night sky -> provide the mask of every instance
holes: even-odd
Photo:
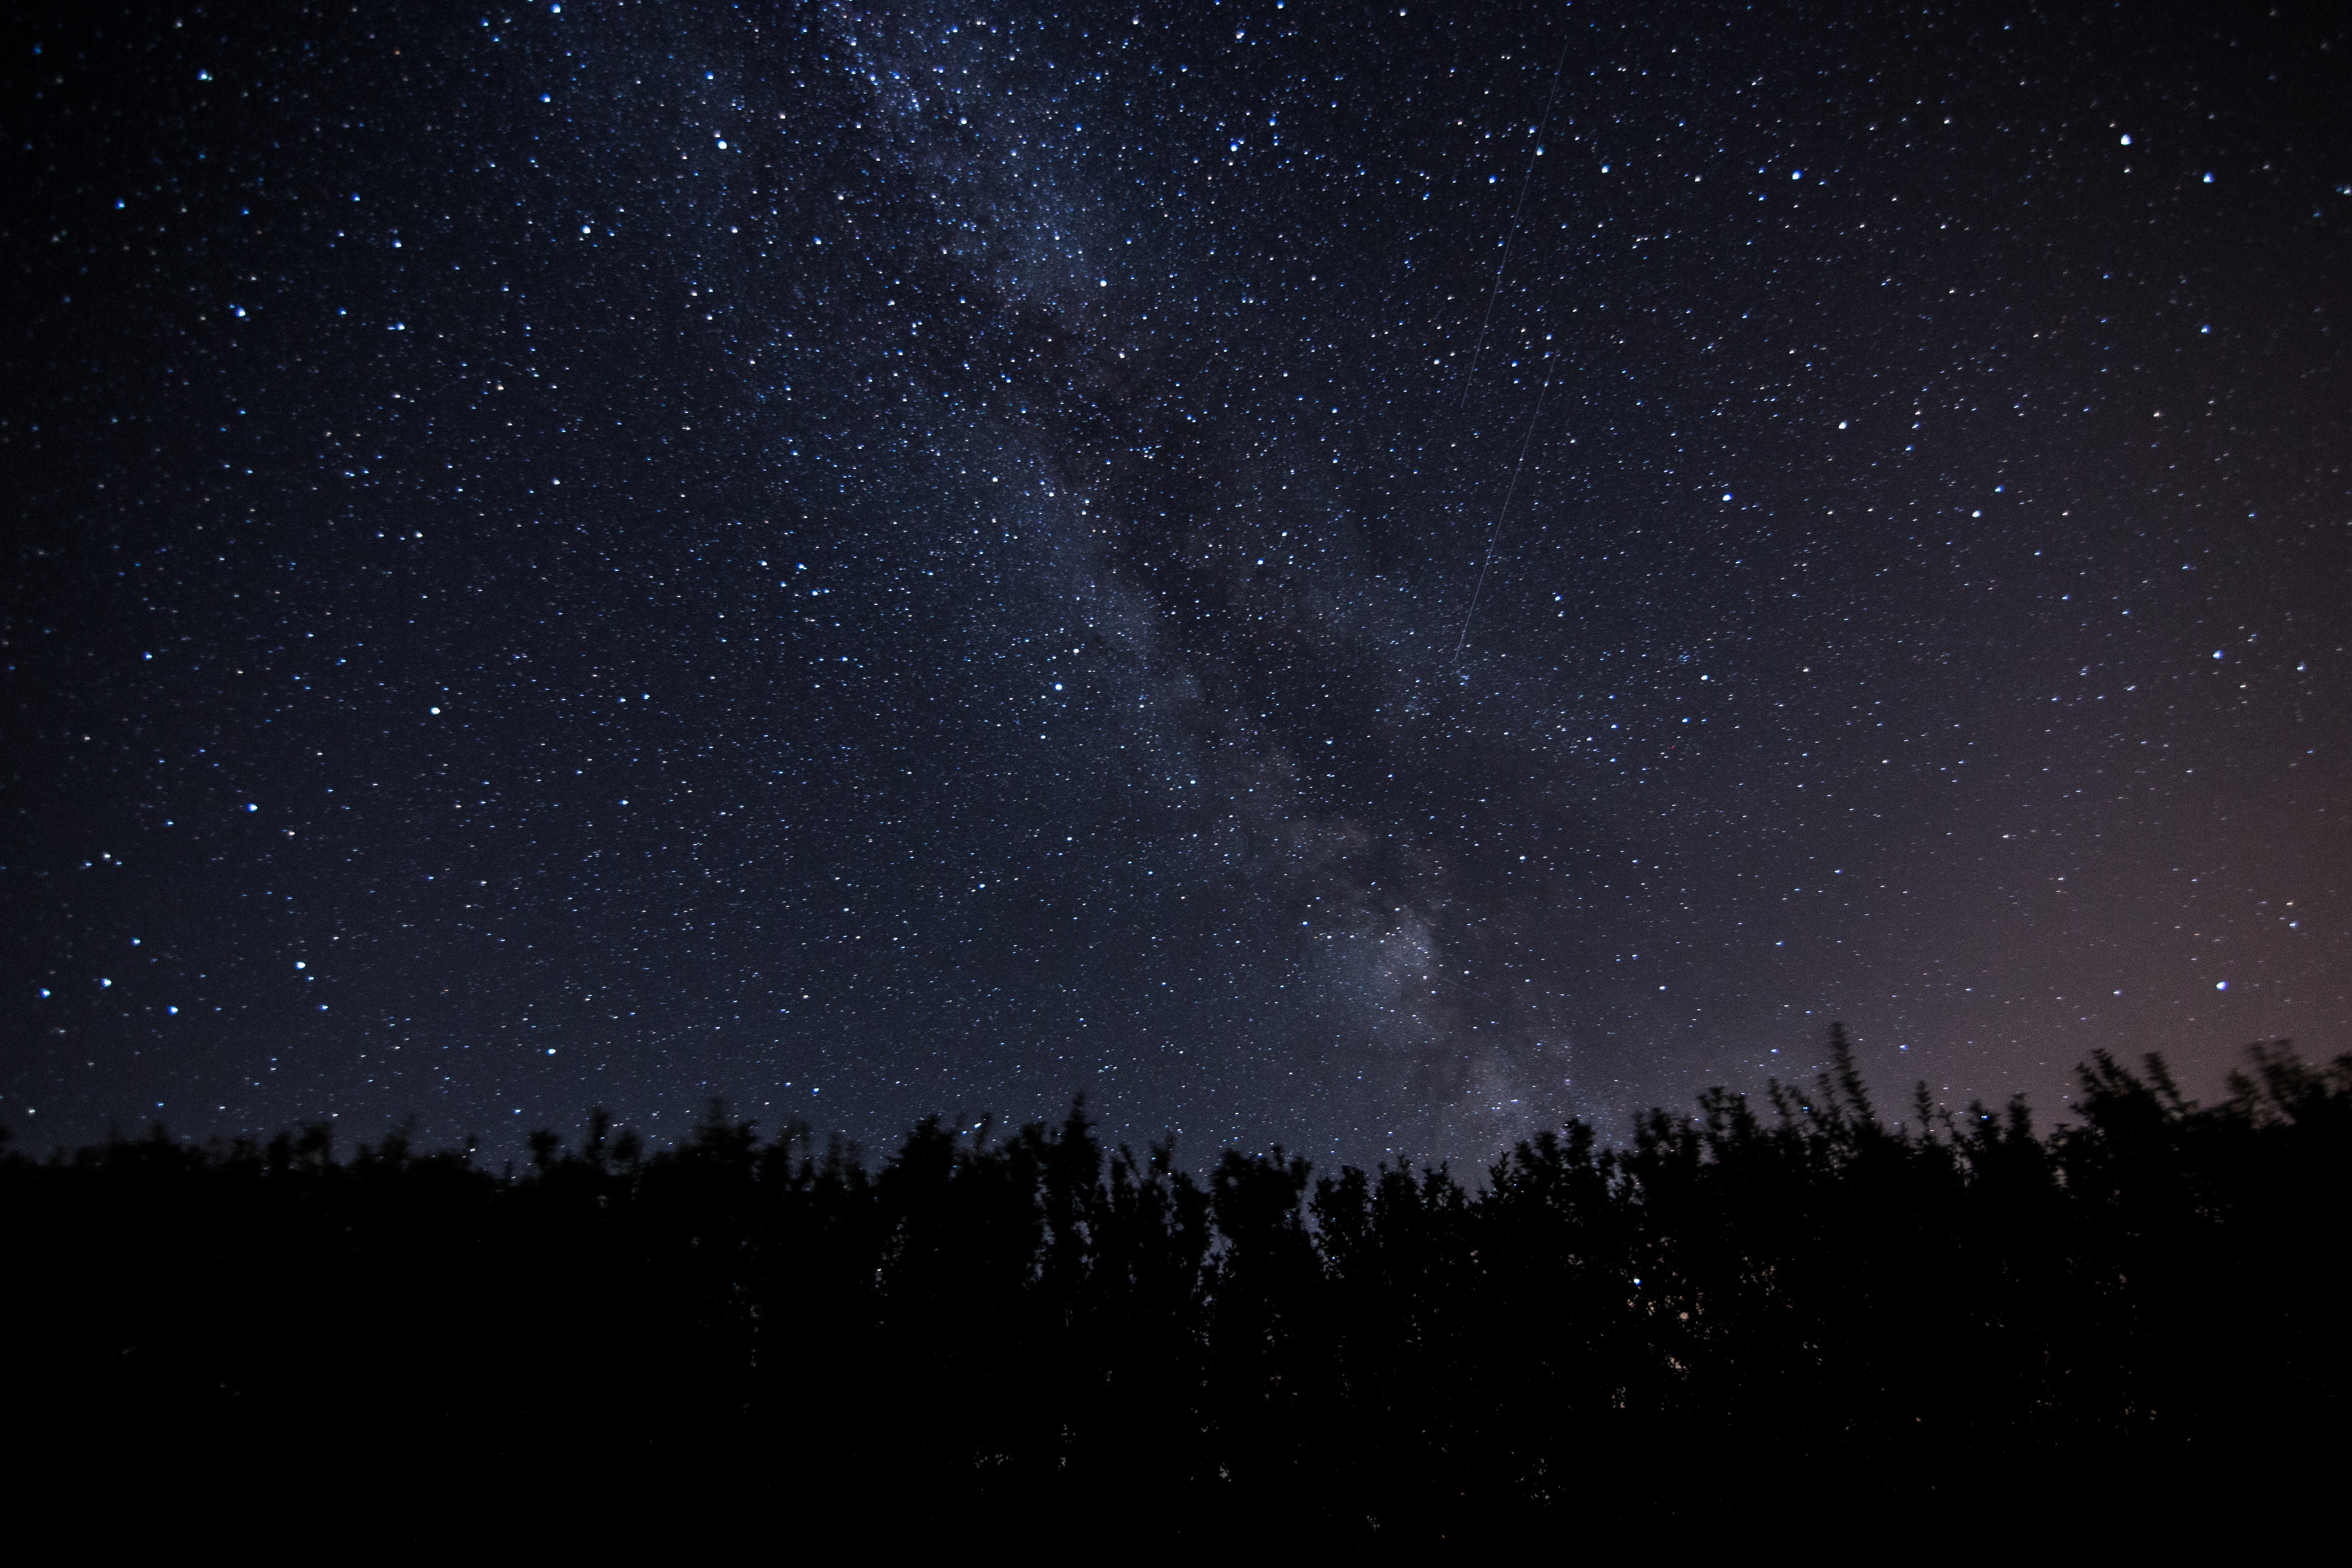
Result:
[[[1535,1128],[1812,1072],[1839,1018],[1884,1100],[2029,1097],[2053,1119],[2087,1052],[2162,1050],[2206,1094],[2243,1042],[2283,1034],[2318,1056],[2352,1048],[2352,25],[2323,9],[1780,5],[698,6],[574,0],[521,7],[78,6],[11,29],[6,89],[5,748],[0,748],[0,1122],[37,1151],[160,1121],[184,1135],[266,1134],[299,1120],[503,1149],[600,1106],[664,1139],[720,1095],[739,1115],[887,1142],[920,1115],[1046,1117],[1083,1091],[1111,1139],[1475,1163]]]

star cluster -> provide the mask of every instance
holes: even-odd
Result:
[[[12,45],[8,461],[18,525],[5,608],[7,975],[0,1121],[38,1143],[157,1119],[197,1134],[415,1119],[428,1141],[577,1124],[594,1103],[663,1136],[716,1095],[744,1115],[887,1137],[921,1113],[1051,1115],[1082,1091],[1115,1137],[1286,1145],[1318,1158],[1478,1158],[1538,1126],[1811,1070],[1829,1019],[1847,1020],[1878,1083],[2063,1108],[2071,1066],[2092,1049],[2165,1050],[2200,1084],[2247,1038],[2350,1047],[2346,670],[2352,540],[2344,332],[2352,254],[2352,29],[2294,14],[1717,6],[693,7],[575,0],[508,8],[215,6],[135,20],[64,12]]]

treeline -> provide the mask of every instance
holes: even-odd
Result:
[[[1836,1031],[1832,1069],[1809,1089],[1701,1096],[1695,1115],[1653,1111],[1622,1148],[1579,1122],[1518,1144],[1470,1184],[1445,1169],[1316,1172],[1295,1157],[1227,1152],[1197,1180],[1164,1147],[1104,1149],[1083,1113],[995,1137],[925,1122],[877,1169],[794,1128],[774,1142],[718,1112],[678,1147],[653,1151],[599,1114],[582,1147],[538,1133],[528,1170],[498,1173],[394,1134],[337,1160],[327,1130],[201,1148],[154,1133],[54,1158],[0,1160],[14,1427],[47,1434],[46,1466],[106,1465],[134,1502],[231,1513],[261,1488],[275,1507],[362,1508],[380,1537],[489,1506],[512,1518],[770,1518],[800,1533],[1097,1527],[1149,1539],[1441,1540],[1571,1528],[1589,1540],[1654,1525],[1832,1507],[1852,1522],[2071,1519],[2087,1506],[2165,1506],[2258,1477],[2273,1500],[2334,1479],[2343,1456],[2352,1056],[2314,1068],[2283,1044],[2253,1047],[2221,1104],[2188,1102],[2156,1058],[2137,1074],[2103,1055],[2081,1069],[2080,1124],[2037,1135],[2023,1103],[1947,1115],[1921,1090],[1906,1121],[1881,1118]]]

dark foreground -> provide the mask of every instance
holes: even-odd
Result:
[[[542,1134],[531,1170],[500,1176],[391,1137],[337,1163],[324,1131],[217,1149],[152,1138],[0,1167],[11,1430],[37,1451],[12,1468],[17,1531],[68,1515],[98,1540],[137,1528],[328,1548],[529,1539],[566,1552],[642,1530],[676,1549],[737,1540],[929,1542],[942,1550],[1492,1541],[1668,1545],[1685,1529],[1835,1533],[1891,1548],[2325,1521],[2343,1483],[2352,1057],[2314,1070],[2284,1047],[2255,1047],[2227,1103],[2186,1104],[2153,1058],[2142,1077],[2101,1058],[2084,1070],[2083,1126],[2036,1136],[2023,1109],[1881,1121],[1839,1041],[1837,1071],[1763,1108],[1715,1090],[1691,1117],[1654,1112],[1630,1150],[1601,1149],[1582,1125],[1520,1145],[1469,1188],[1445,1171],[1312,1173],[1303,1161],[1227,1152],[1200,1184],[1159,1152],[1103,1151],[1081,1115],[994,1140],[923,1124],[879,1170],[715,1117],[683,1148],[650,1153],[626,1133],[568,1151]]]

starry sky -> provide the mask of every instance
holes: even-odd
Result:
[[[0,1122],[35,1149],[161,1121],[189,1135],[267,1133],[300,1119],[506,1147],[600,1105],[664,1138],[719,1095],[740,1115],[887,1141],[921,1114],[1052,1116],[1082,1091],[1113,1139],[1474,1163],[1535,1128],[1812,1071],[1836,1017],[1885,1099],[2027,1096],[2053,1118],[2087,1052],[2162,1050],[2205,1093],[2249,1039],[2352,1049],[2352,24],[2322,7],[1214,4],[1052,8],[566,3],[518,5],[69,7],[12,29],[6,98],[5,758],[0,758]]]

